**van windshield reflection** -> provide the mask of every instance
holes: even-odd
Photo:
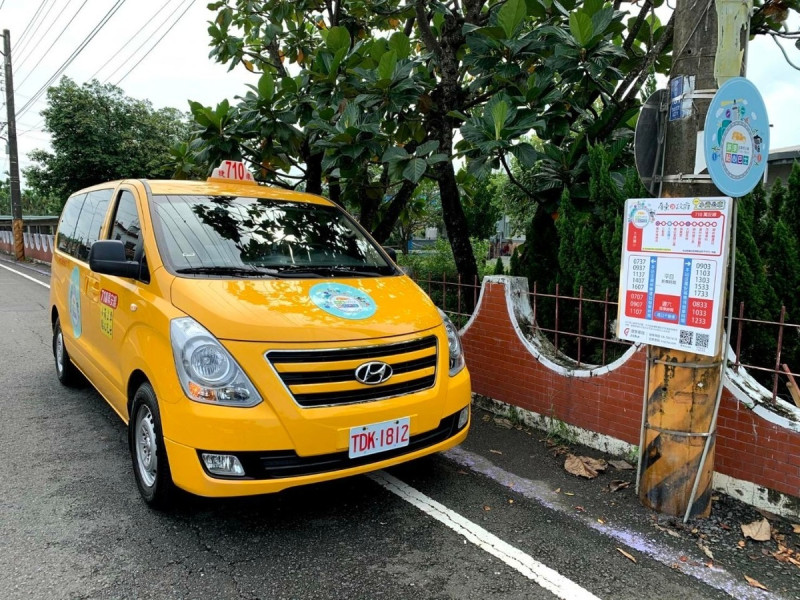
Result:
[[[186,275],[232,277],[318,278],[323,277],[370,277],[396,274],[395,268],[366,236],[355,222],[342,211],[333,206],[248,197],[186,195],[154,195],[152,215],[159,249],[166,265],[174,272]]]

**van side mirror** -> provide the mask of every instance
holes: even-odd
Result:
[[[102,274],[134,279],[138,279],[140,274],[140,262],[127,260],[125,249],[123,242],[119,240],[97,240],[91,247],[89,254],[89,266],[91,271]]]
[[[384,245],[383,249],[394,262],[397,263],[397,254],[395,249],[390,247],[385,247]]]

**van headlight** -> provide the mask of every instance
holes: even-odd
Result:
[[[172,320],[170,327],[172,349],[177,373],[185,394],[191,400],[204,403],[228,406],[251,407],[260,403],[262,399],[251,382],[230,354],[211,333],[189,316]]]
[[[465,362],[463,350],[458,331],[455,326],[446,314],[439,308],[439,313],[442,318],[445,328],[448,340],[449,360],[449,373],[451,377],[455,375],[465,367]]]

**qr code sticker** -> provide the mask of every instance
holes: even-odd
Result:
[[[699,348],[707,349],[709,344],[709,334],[702,334],[698,333],[696,337],[696,346]]]
[[[693,332],[684,330],[681,330],[679,334],[679,343],[682,345],[687,345],[691,346],[693,338]]]

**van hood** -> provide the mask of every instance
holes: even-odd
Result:
[[[173,305],[196,320],[219,339],[249,341],[302,343],[315,342],[348,341],[403,335],[433,328],[441,324],[441,319],[434,305],[423,291],[407,276],[334,279],[247,279],[243,280],[175,278],[171,288],[171,298]]]

